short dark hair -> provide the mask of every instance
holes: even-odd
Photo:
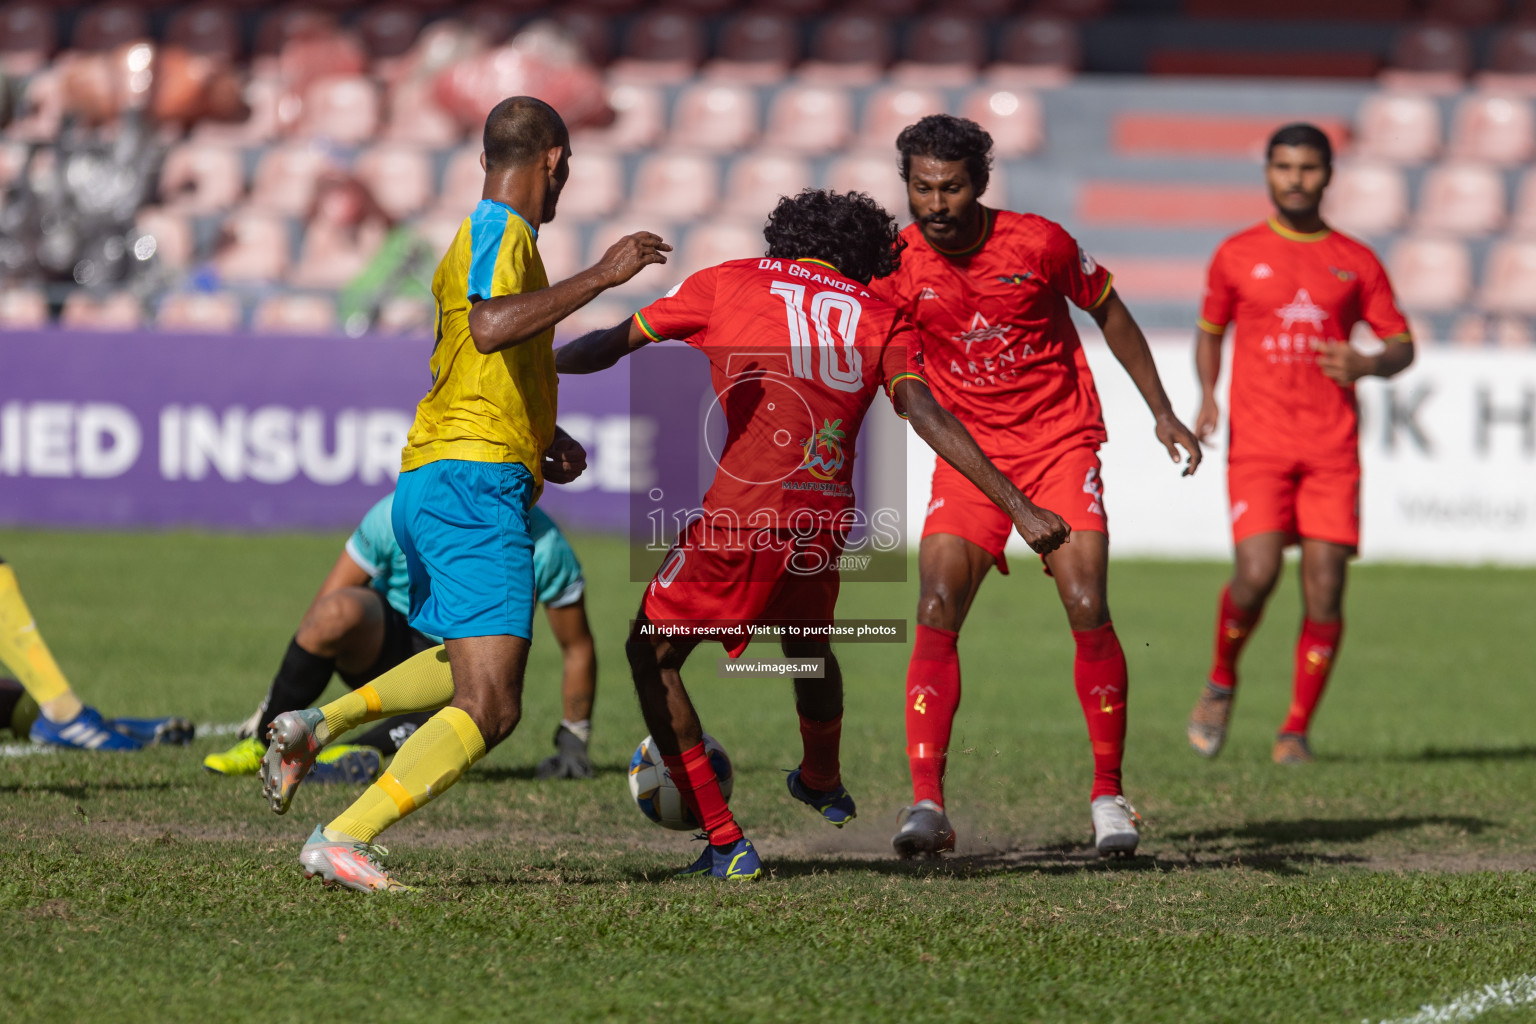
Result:
[[[895,219],[873,197],[861,192],[838,193],[829,190],[807,189],[792,197],[782,197],[763,228],[769,257],[822,259],[846,276],[862,283],[892,274],[900,265],[900,252],[906,247]]]
[[[1266,149],[1266,161],[1272,159],[1275,148],[1281,146],[1309,147],[1317,150],[1321,156],[1325,167],[1331,168],[1333,155],[1331,141],[1323,131],[1313,124],[1302,122],[1286,124],[1274,132],[1269,139]]]
[[[984,192],[990,178],[992,138],[977,122],[947,114],[935,114],[923,118],[900,133],[896,144],[900,154],[900,172],[903,181],[909,181],[911,157],[925,156],[947,162],[963,160],[972,183],[978,196]]]
[[[488,170],[493,171],[523,165],[538,159],[550,149],[562,147],[569,143],[569,135],[566,125],[557,111],[546,102],[531,96],[514,96],[499,102],[487,117],[484,130],[483,145]]]

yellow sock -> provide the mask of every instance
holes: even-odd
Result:
[[[325,718],[325,736],[316,736],[323,744],[359,725],[405,713],[436,710],[444,707],[452,700],[454,693],[452,676],[444,647],[438,646],[414,656],[365,685],[322,707]]]
[[[79,713],[82,707],[37,629],[35,621],[23,599],[13,569],[0,561],[0,661],[11,669],[45,716],[54,721],[67,721]]]
[[[470,716],[460,708],[447,707],[417,729],[398,750],[388,770],[350,807],[327,826],[325,832],[330,839],[342,834],[367,843],[392,824],[441,794],[486,753],[483,738]]]

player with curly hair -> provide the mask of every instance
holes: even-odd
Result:
[[[1089,312],[1156,417],[1156,437],[1177,464],[1181,445],[1189,455],[1185,475],[1195,472],[1201,457],[1199,442],[1172,412],[1142,332],[1112,287],[1112,277],[1058,225],[1041,217],[982,206],[990,175],[992,139],[977,123],[947,115],[932,115],[902,130],[896,144],[914,223],[902,232],[911,245],[899,271],[871,283],[872,292],[899,308],[918,327],[933,393],[974,434],[982,449],[1029,498],[1061,511],[1073,532],[1071,542],[1042,557],[1054,579],[1076,642],[1075,685],[1088,726],[1095,766],[1090,806],[1098,852],[1131,854],[1139,841],[1135,813],[1122,795],[1121,770],[1126,720],[1127,668],[1107,604],[1108,531],[1098,449],[1107,438],[1098,397],[1067,303]],[[954,831],[944,810],[943,775],[960,689],[957,635],[990,567],[1008,572],[1004,549],[1012,526],[971,483],[940,462],[919,547],[920,591],[915,642],[907,677],[906,718],[913,799],[892,842],[902,856],[933,855],[954,847]]]
[[[962,425],[936,402],[923,377],[918,338],[898,312],[867,289],[872,276],[896,270],[904,245],[893,218],[866,194],[808,190],[781,200],[765,224],[766,257],[726,262],[691,275],[674,291],[610,330],[590,333],[556,351],[560,373],[594,373],[649,343],[678,338],[706,354],[728,434],[700,517],[686,526],[648,587],[626,647],[644,719],[678,790],[708,835],[709,846],[684,873],[734,880],[759,877],[761,862],[727,807],[679,670],[702,638],[718,639],[733,659],[746,650],[756,625],[793,627],[803,639],[784,637],[781,650],[791,659],[820,659],[823,677],[794,680],[804,757],[788,778],[789,792],[839,828],[855,816],[855,803],[841,782],[839,758],[843,695],[840,669],[827,640],[841,583],[837,566],[854,509],[852,440],[880,388],[925,441],[986,497],[1037,552],[1055,551],[1069,532],[1060,517],[1033,504],[990,463]]]

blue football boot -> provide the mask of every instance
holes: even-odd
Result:
[[[855,803],[845,787],[840,784],[833,790],[823,792],[810,789],[801,781],[801,769],[797,768],[788,772],[787,783],[789,793],[796,799],[815,809],[829,822],[839,829],[856,817]]]
[[[108,727],[139,742],[143,746],[188,746],[195,737],[195,727],[189,720],[178,717],[159,717],[155,718],[115,718],[105,721]]]
[[[678,877],[709,875],[727,881],[749,881],[759,879],[763,874],[762,864],[750,841],[744,837],[727,847],[707,846],[696,861],[687,868],[677,873]]]
[[[134,751],[142,749],[143,744],[136,739],[110,728],[96,709],[85,705],[76,716],[67,722],[57,723],[40,714],[32,724],[29,737],[36,743],[72,749],[108,751]]]

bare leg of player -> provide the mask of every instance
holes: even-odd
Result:
[[[830,823],[840,828],[857,815],[855,803],[843,785],[840,772],[840,741],[843,710],[843,683],[840,666],[829,644],[824,642],[798,642],[786,639],[780,643],[784,655],[791,659],[820,659],[823,666],[823,678],[796,678],[794,684],[803,748],[802,760],[797,768],[789,772],[787,785],[791,796],[816,810]]]
[[[1283,764],[1311,762],[1313,758],[1307,738],[1311,720],[1329,679],[1343,631],[1342,604],[1348,561],[1354,551],[1347,546],[1305,537],[1302,541],[1301,575],[1304,609],[1304,618],[1295,651],[1292,701],[1287,718],[1281,727],[1272,755],[1274,762]]]
[[[1238,659],[1259,619],[1279,577],[1287,536],[1279,531],[1248,536],[1236,544],[1233,576],[1220,595],[1212,666],[1187,725],[1187,737],[1194,750],[1205,757],[1215,757],[1223,747],[1235,699]]]
[[[1132,855],[1139,841],[1137,814],[1122,795],[1121,770],[1125,743],[1128,678],[1125,658],[1112,623],[1107,602],[1108,536],[1099,530],[1075,531],[1067,543],[1044,558],[1058,589],[1075,640],[1074,683],[1086,721],[1093,754],[1094,778],[1090,801],[1096,847],[1101,855]]]
[[[546,608],[546,616],[562,653],[562,719],[553,738],[557,753],[540,762],[536,770],[537,778],[589,778],[593,774],[588,752],[591,733],[591,718],[596,686],[596,663],[595,646],[582,600],[573,604],[557,608]]]

